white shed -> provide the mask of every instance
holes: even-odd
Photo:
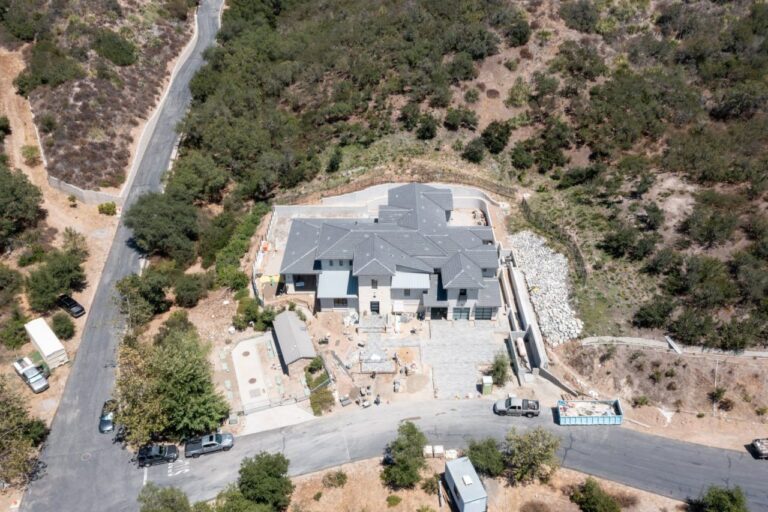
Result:
[[[470,460],[466,457],[462,457],[454,460],[447,461],[445,467],[445,481],[450,493],[456,509],[460,512],[487,512],[487,494]]]
[[[52,330],[43,318],[39,318],[25,324],[25,329],[32,343],[48,366],[52,369],[64,364],[69,361],[65,348]]]

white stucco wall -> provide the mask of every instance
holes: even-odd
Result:
[[[392,310],[391,303],[391,277],[387,276],[372,277],[370,276],[360,276],[358,279],[358,293],[361,315],[365,313],[370,314],[370,301],[379,301],[380,305],[380,315],[390,314]],[[371,287],[371,282],[374,278],[378,281],[378,286],[376,290]]]

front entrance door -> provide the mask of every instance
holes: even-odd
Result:
[[[370,310],[372,314],[379,314],[380,312],[380,302],[378,301],[372,301],[370,304]]]

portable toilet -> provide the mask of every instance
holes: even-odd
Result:
[[[485,395],[490,395],[492,392],[493,384],[493,380],[492,376],[483,376],[482,379],[482,394]]]
[[[53,369],[68,362],[68,356],[62,344],[43,318],[39,318],[25,324],[25,330],[32,343],[50,369]]]
[[[445,481],[456,509],[460,512],[486,512],[488,500],[486,492],[471,462],[468,457],[462,457],[454,460],[447,461],[445,467]]]

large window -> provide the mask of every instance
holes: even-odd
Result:
[[[405,297],[410,297],[411,295],[411,289],[404,289],[403,292]]]
[[[377,289],[378,287],[378,280],[374,279],[372,279],[371,282],[371,288],[373,289]]]
[[[456,320],[469,320],[470,314],[470,308],[453,308],[453,319]]]
[[[334,308],[339,308],[346,307],[348,306],[348,302],[347,298],[334,298],[333,301]]]
[[[496,308],[488,307],[475,307],[475,320],[491,320],[493,316],[494,310]]]

